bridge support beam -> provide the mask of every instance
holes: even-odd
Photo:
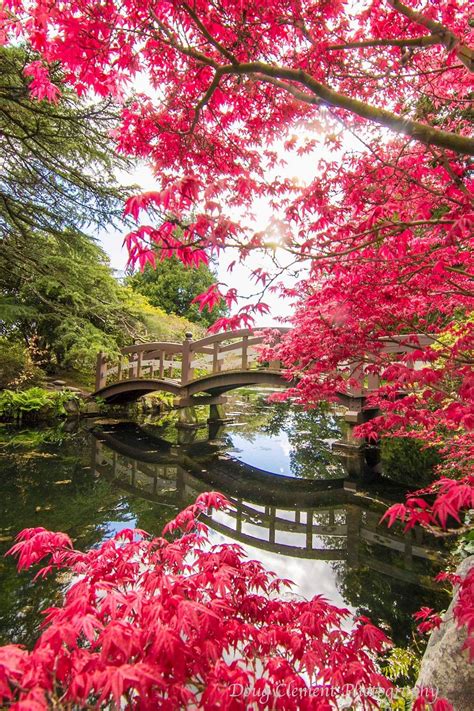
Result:
[[[346,511],[347,539],[347,563],[350,568],[358,567],[359,561],[359,554],[361,519],[361,507],[353,505],[348,505]]]
[[[196,411],[196,406],[209,406],[209,416],[207,420],[209,440],[218,438],[224,424],[232,420],[226,416],[224,408],[227,398],[220,395],[216,396],[206,396],[181,398],[175,405],[178,410],[178,421],[176,425],[178,432],[178,444],[189,444],[194,440],[197,429],[203,426],[203,422],[199,422]]]
[[[196,437],[200,424],[198,420],[196,411],[193,406],[187,406],[185,407],[180,407],[178,411],[178,419],[176,423],[177,435],[177,441],[178,445],[188,445],[193,443]]]
[[[187,429],[193,429],[199,427],[199,424],[195,408],[191,406],[186,407],[181,407],[178,411],[178,421],[176,425],[178,428]]]
[[[222,403],[212,403],[209,408],[209,417],[207,421],[208,427],[208,432],[209,440],[215,440],[219,438],[222,433],[225,424],[233,420],[232,418],[226,417],[224,406]]]
[[[344,429],[342,438],[332,446],[333,451],[341,458],[349,476],[356,479],[372,479],[378,476],[378,466],[380,458],[380,454],[378,445],[369,444],[367,440],[355,436],[354,431],[357,426],[368,421],[377,415],[378,411],[374,409],[369,409],[365,410],[361,408],[356,410],[348,410],[344,416]]]
[[[223,424],[230,421],[230,418],[226,417],[224,406],[222,403],[212,403],[209,408],[209,413],[208,424],[214,423]]]

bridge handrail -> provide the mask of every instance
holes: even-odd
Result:
[[[154,371],[158,370],[159,380],[166,380],[165,372],[169,372],[169,380],[178,381],[183,387],[195,379],[193,370],[201,364],[193,358],[197,355],[211,356],[212,362],[205,361],[205,367],[211,370],[206,376],[223,372],[222,367],[225,353],[239,352],[240,362],[238,366],[234,365],[224,370],[251,370],[256,345],[264,343],[266,332],[271,331],[283,335],[292,329],[285,327],[263,327],[224,332],[193,340],[191,333],[187,333],[184,342],[154,342],[137,344],[124,347],[115,365],[109,366],[109,361],[103,353],[98,353],[96,375],[96,392],[104,388],[110,375],[117,376],[118,381],[125,380],[129,377],[142,378],[145,370],[149,371],[148,377],[153,378]],[[399,334],[378,339],[381,345],[379,352],[390,354],[405,353],[436,342],[436,338],[427,334]],[[345,364],[350,378],[360,381],[360,386],[351,386],[349,395],[357,397],[380,386],[381,379],[378,374],[372,374],[365,371],[366,362],[357,358]],[[273,371],[282,369],[279,361],[273,361],[266,366]],[[173,375],[176,370],[179,374],[178,379]],[[367,379],[367,387],[363,383]],[[170,355],[170,360],[165,359]]]
[[[266,327],[260,327],[253,329],[240,329],[232,331],[223,332],[204,337],[204,338],[192,341],[192,346],[193,350],[199,347],[209,345],[216,342],[253,336],[258,340],[262,341],[264,337],[263,332],[261,336],[255,335],[268,330],[279,331],[281,335],[288,332],[292,329],[288,327]]]
[[[183,386],[193,379],[193,355],[199,354],[212,356],[212,373],[216,373],[221,371],[222,354],[237,351],[241,352],[241,370],[249,370],[249,349],[264,341],[264,332],[269,330],[283,334],[291,329],[284,327],[261,327],[257,329],[244,329],[216,334],[199,339],[193,341],[191,332],[186,334],[186,338],[182,343],[170,342],[154,342],[131,345],[121,349],[121,354],[116,364],[109,368],[107,357],[102,353],[98,354],[96,374],[96,391],[106,386],[108,376],[117,374],[119,382],[126,371],[135,373],[137,378],[141,377],[142,370],[151,367],[153,373],[154,355],[159,359],[159,373],[160,379],[164,379],[164,372],[169,369],[171,378],[175,369],[180,371],[180,381]],[[182,357],[175,363],[165,363],[165,355]],[[128,364],[123,362],[123,357],[128,358]]]
[[[120,351],[122,355],[126,355],[134,353],[144,352],[156,350],[167,350],[170,352],[179,352],[182,350],[183,344],[178,342],[147,342],[149,343],[137,344],[133,345],[124,347]]]

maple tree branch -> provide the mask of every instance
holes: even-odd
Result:
[[[453,288],[453,292],[451,292],[455,294],[459,293],[463,294],[465,296],[470,297],[474,296],[474,290],[468,290],[462,287],[452,280],[451,279],[447,279],[447,283],[449,283]],[[447,271],[451,271],[453,270],[447,269]]]
[[[191,134],[194,130],[199,120],[200,115],[202,110],[207,104],[211,98],[214,92],[218,88],[222,75],[222,71],[218,68],[215,73],[214,77],[211,83],[205,93],[197,104],[195,108],[195,114],[191,125],[187,132],[183,132],[186,134]]]
[[[366,48],[392,46],[401,48],[408,47],[425,47],[442,43],[438,34],[431,34],[415,38],[398,39],[392,38],[377,39],[373,38],[359,41],[330,45],[325,49],[328,51],[336,51],[350,49]]]
[[[455,173],[452,168],[443,149],[439,154],[435,152],[431,146],[430,151],[435,158],[445,169],[452,179],[454,183],[464,194],[469,195],[472,193],[463,182],[462,176]]]
[[[300,91],[294,86],[274,78],[268,77],[264,75],[254,75],[256,80],[269,83],[288,92],[296,99],[305,103],[316,105],[321,105],[321,101],[319,98],[307,93]]]
[[[213,37],[213,36],[207,29],[200,19],[196,12],[186,3],[182,3],[183,8],[187,14],[191,17],[202,34],[208,41],[215,48],[233,64],[238,64],[238,61],[235,56]]]
[[[150,14],[156,23],[160,31],[165,35],[166,39],[162,36],[160,37],[161,41],[177,50],[185,55],[203,63],[204,65],[213,67],[217,70],[220,65],[215,60],[196,49],[192,47],[186,47],[178,40],[176,36],[159,18],[154,9],[150,9]]]
[[[413,138],[428,146],[433,145],[463,154],[474,155],[474,139],[438,129],[411,119],[405,118],[384,109],[372,106],[364,102],[336,91],[318,81],[305,71],[272,65],[261,61],[242,63],[234,63],[234,56],[230,65],[220,65],[217,61],[193,47],[185,47],[167,27],[160,20],[152,9],[150,13],[157,23],[160,30],[165,33],[169,44],[182,53],[208,66],[212,66],[222,74],[249,75],[260,75],[260,81],[264,77],[276,80],[284,80],[305,86],[320,100],[318,103],[343,109],[378,124]],[[315,104],[314,99],[303,93],[297,98],[306,103]],[[282,84],[281,88],[294,95],[295,89],[292,85]],[[218,51],[226,50],[217,42]],[[216,48],[216,41],[211,44]]]
[[[460,205],[460,201],[455,199],[451,196],[448,196],[417,180],[405,170],[398,165],[396,161],[395,163],[388,162],[364,139],[350,127],[346,127],[341,118],[329,109],[329,114],[337,121],[342,124],[344,128],[348,128],[350,132],[358,141],[362,143],[367,150],[383,165],[393,167],[398,173],[406,178],[409,182],[414,184],[423,190],[437,197],[442,198],[453,203]]]
[[[425,16],[422,12],[417,11],[405,5],[399,0],[387,0],[388,4],[395,10],[399,12],[412,21],[423,26],[439,37],[441,43],[449,51],[454,51],[462,63],[472,72],[474,72],[474,51],[466,45],[462,43],[461,39],[454,33],[442,24]]]
[[[303,70],[280,67],[257,61],[222,67],[222,72],[227,74],[246,75],[258,75],[297,83],[306,87],[325,104],[346,110],[352,113],[411,137],[428,146],[433,145],[452,150],[462,154],[474,155],[474,139],[441,130],[414,120],[402,117],[387,110],[372,106],[364,102],[333,90],[315,79]]]

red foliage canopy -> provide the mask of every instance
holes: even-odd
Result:
[[[259,563],[247,559],[238,545],[211,546],[204,527],[196,519],[208,506],[225,507],[227,502],[217,493],[204,494],[164,529],[170,533],[182,529],[185,533],[171,542],[163,538],[149,538],[144,532],[127,530],[86,553],[74,550],[69,537],[40,528],[24,530],[10,552],[18,557],[20,570],[47,558],[47,566],[37,574],[41,576],[56,570],[67,572],[70,582],[62,606],[46,610],[45,627],[31,653],[15,645],[0,648],[0,703],[8,702],[15,711],[39,711],[76,704],[83,708],[97,708],[115,704],[115,708],[158,709],[194,708],[236,710],[249,708],[310,709],[325,711],[338,707],[341,698],[351,698],[363,708],[375,707],[375,696],[391,692],[392,684],[378,671],[376,656],[390,644],[384,634],[363,617],[355,621],[351,631],[347,630],[348,611],[335,607],[318,595],[310,601],[277,595],[289,585],[264,569]]]

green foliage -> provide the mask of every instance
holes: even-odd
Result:
[[[421,651],[410,647],[406,648],[394,647],[389,652],[386,657],[385,663],[382,667],[383,674],[391,680],[396,686],[389,699],[383,699],[380,707],[383,711],[387,710],[396,711],[409,711],[412,707],[414,699],[413,688],[419,673],[421,658]]]
[[[163,409],[170,410],[173,408],[175,401],[175,397],[173,394],[165,392],[155,392],[141,399],[137,404],[138,408],[143,412],[147,412],[151,410],[159,410]]]
[[[2,79],[0,90],[0,148],[2,155],[2,172],[0,178],[0,235],[10,243],[15,241],[19,259],[25,263],[31,260],[28,252],[24,250],[33,234],[40,232],[50,235],[62,243],[77,244],[88,229],[110,224],[121,217],[123,191],[118,189],[114,175],[116,168],[126,167],[127,163],[113,153],[108,135],[115,118],[110,102],[93,103],[79,99],[62,85],[62,77],[57,68],[51,78],[61,89],[61,100],[57,103],[32,101],[29,96],[28,83],[23,71],[26,65],[38,58],[24,47],[0,47],[0,72]]]
[[[89,355],[97,350],[116,351],[120,344],[134,329],[136,319],[121,311],[123,301],[104,254],[90,237],[93,231],[106,225],[118,224],[125,192],[117,187],[114,175],[117,168],[128,165],[114,156],[108,136],[114,117],[109,103],[104,102],[92,104],[78,99],[61,86],[61,99],[58,104],[31,101],[23,68],[36,57],[23,47],[0,47],[0,72],[2,76],[0,91],[0,149],[2,153],[2,174],[0,178],[0,329],[9,342],[21,342],[30,350],[47,351],[49,363],[87,368],[91,366]],[[52,80],[61,85],[61,74],[55,74]],[[5,355],[1,353],[2,370]]]
[[[464,526],[469,529],[469,530],[460,537],[455,551],[458,556],[462,558],[465,558],[474,554],[474,510],[470,509],[464,516]]]
[[[30,270],[27,266],[18,271],[14,267],[0,279],[9,294],[14,294],[19,312],[3,318],[4,328],[10,339],[21,337],[46,355],[47,367],[73,368],[83,372],[93,372],[97,352],[102,351],[110,356],[117,355],[120,348],[137,340],[182,340],[191,326],[188,320],[176,316],[168,317],[162,310],[154,308],[145,297],[120,284],[113,275],[104,252],[92,242],[85,242],[77,249],[60,246],[48,236],[38,235],[29,247],[36,264]],[[29,315],[26,319],[20,314],[25,308]]]
[[[415,628],[413,614],[423,606],[439,609],[447,608],[450,598],[449,594],[438,586],[429,587],[425,585],[440,571],[439,565],[427,559],[415,562],[412,571],[418,570],[418,582],[404,579],[403,570],[404,563],[402,554],[390,551],[385,547],[362,543],[360,550],[366,561],[378,558],[385,570],[392,566],[400,571],[400,576],[393,577],[388,573],[379,573],[364,562],[355,567],[335,564],[338,575],[338,588],[346,603],[354,608],[356,614],[370,617],[373,623],[383,628],[396,646],[405,649],[411,647]]]
[[[175,257],[162,261],[158,261],[155,269],[148,264],[142,272],[138,272],[128,277],[127,282],[132,289],[146,296],[151,305],[158,307],[168,314],[173,314],[184,317],[189,320],[207,327],[211,325],[217,318],[226,312],[225,306],[217,307],[211,312],[207,310],[200,312],[197,304],[192,303],[193,299],[199,294],[204,292],[217,280],[215,275],[210,268],[203,264],[196,268],[187,268]]]
[[[0,425],[0,455],[20,450],[34,450],[40,447],[53,445],[59,447],[65,445],[72,436],[64,427],[66,421],[58,421],[54,428],[49,426],[43,427],[36,427],[33,429],[20,429],[15,425],[6,424]]]
[[[14,561],[4,555],[20,529],[30,526],[49,526],[56,530],[66,530],[75,539],[88,546],[100,542],[106,534],[108,522],[124,520],[129,513],[119,508],[120,494],[115,487],[102,479],[95,477],[90,465],[89,441],[83,433],[68,434],[61,425],[54,429],[47,428],[6,433],[4,438],[0,427],[0,463],[3,475],[0,480],[0,643],[13,643],[32,644],[43,617],[40,611],[59,602],[67,580],[52,576],[40,586],[32,585],[32,575],[26,574],[18,575]]]
[[[20,342],[8,342],[7,339],[0,337],[0,389],[9,387],[30,386],[39,384],[42,380],[42,371],[38,367],[34,365],[27,349]]]
[[[67,391],[48,391],[38,387],[34,387],[23,391],[19,391],[5,390],[0,393],[0,418],[6,420],[29,420],[41,418],[56,417],[64,416],[66,414],[65,403],[72,400],[77,400],[77,396]]]
[[[441,460],[438,451],[432,447],[427,447],[420,441],[409,438],[383,438],[381,446],[381,459],[384,473],[393,480],[409,486],[423,486],[433,481],[433,471],[435,466],[439,464]]]
[[[62,246],[46,235],[36,235],[30,245],[29,252],[35,262],[30,265],[12,269],[0,279],[4,291],[14,295],[20,310],[26,307],[31,315],[27,318],[17,315],[4,320],[4,328],[10,339],[22,337],[29,344],[35,343],[41,352],[46,353],[50,364],[90,371],[94,365],[96,353],[100,350],[110,354],[116,353],[120,347],[131,341],[143,328],[137,313],[133,313],[128,303],[128,295],[113,277],[105,255],[101,249],[93,243],[84,242],[79,249]]]
[[[383,668],[383,673],[394,682],[401,684],[409,683],[417,678],[420,666],[420,655],[410,648],[393,647],[390,651],[387,656],[385,664]]]
[[[205,332],[203,326],[197,324],[193,324],[186,318],[172,314],[168,314],[162,309],[151,304],[147,297],[138,292],[135,292],[130,286],[122,287],[125,299],[125,304],[136,317],[143,325],[144,331],[141,338],[152,341],[176,341],[181,342],[185,337],[186,332],[192,331],[194,338],[198,338],[203,336]]]
[[[168,319],[165,313],[156,309],[141,295],[122,285],[115,279],[105,254],[91,236],[98,228],[120,225],[125,191],[119,188],[115,179],[116,170],[127,166],[114,153],[107,134],[116,118],[108,102],[91,103],[73,96],[61,83],[61,75],[53,73],[53,81],[61,86],[61,99],[58,104],[30,100],[23,68],[36,57],[23,48],[0,47],[0,149],[2,153],[2,174],[0,178],[0,334],[4,336],[0,350],[0,387],[36,384],[41,373],[32,369],[35,363],[52,373],[59,368],[92,373],[98,350],[112,356],[122,347],[137,340],[182,338],[190,323],[182,319]]]
[[[383,697],[380,701],[380,711],[411,711],[415,697],[415,696],[411,688],[407,687],[401,688],[397,686],[391,694],[389,699]]]

